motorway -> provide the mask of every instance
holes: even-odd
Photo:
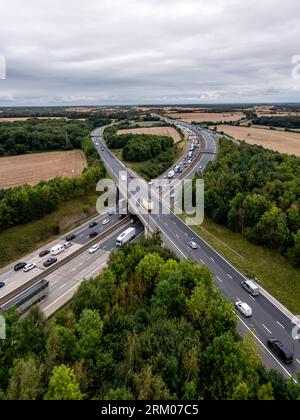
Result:
[[[49,250],[54,246],[58,244],[65,244],[67,236],[74,233],[77,237],[72,241],[73,246],[57,256],[58,262],[67,257],[84,245],[90,241],[89,233],[93,231],[97,231],[100,234],[104,233],[110,227],[117,222],[119,216],[115,215],[111,216],[107,215],[102,216],[98,215],[98,216],[90,220],[79,227],[52,242],[48,244],[21,259],[23,261],[29,263],[36,263],[36,268],[26,274],[22,270],[18,272],[14,271],[14,266],[16,263],[11,264],[0,270],[0,281],[5,282],[5,287],[0,290],[0,299],[47,269],[42,264],[49,258],[50,254],[42,258],[39,257],[39,253],[43,250],[47,249]],[[99,225],[92,229],[88,228],[91,222],[97,222]],[[109,224],[102,225],[103,219],[108,219],[110,220]]]
[[[152,230],[160,230],[165,244],[171,249],[173,249],[180,258],[192,258],[200,264],[205,265],[213,272],[216,284],[227,298],[233,303],[241,300],[253,308],[253,316],[250,320],[238,315],[238,330],[252,334],[259,343],[263,360],[266,366],[280,371],[286,377],[291,377],[300,372],[300,349],[299,342],[294,342],[291,333],[294,325],[288,314],[275,300],[267,298],[263,293],[258,297],[254,298],[244,291],[241,284],[245,277],[181,220],[174,213],[153,215],[139,216],[145,225],[149,225]],[[117,160],[115,156],[108,150],[102,137],[103,129],[98,129],[93,132],[95,142],[99,144],[98,150],[110,174],[117,180],[119,172],[125,170],[123,163]],[[286,366],[270,352],[267,346],[267,340],[271,335],[279,339],[292,350],[294,347],[294,361],[292,365]],[[206,153],[201,156],[199,162],[203,168],[210,162],[214,160],[217,149],[216,143],[212,134],[200,128],[185,124],[192,130],[205,139]],[[199,245],[198,250],[190,250],[188,243],[193,240]],[[131,196],[131,205],[135,199]],[[129,175],[133,172],[128,170]]]
[[[136,227],[136,240],[142,236],[144,232],[144,227],[139,221],[133,225],[128,221],[127,225],[118,228],[101,242],[99,242],[100,250],[93,254],[89,254],[88,250],[79,255],[76,259],[69,262],[48,276],[44,278],[49,281],[49,295],[40,305],[46,316],[48,317],[52,315],[72,298],[81,282],[85,280],[85,279],[94,278],[105,268],[111,251],[116,248],[116,240],[119,235],[129,227]]]

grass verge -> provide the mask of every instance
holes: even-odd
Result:
[[[96,214],[96,204],[97,196],[94,191],[85,196],[70,201],[64,204],[60,209],[33,222],[8,229],[0,233],[0,268],[35,250],[44,244],[53,240],[64,233],[71,230],[79,225],[89,218]]]
[[[277,253],[255,245],[251,243],[238,233],[231,232],[228,228],[221,226],[206,218],[204,224],[193,229],[238,269],[247,276],[258,279],[261,286],[265,289],[280,302],[295,314],[300,314],[300,270],[293,267],[290,264],[284,257]]]

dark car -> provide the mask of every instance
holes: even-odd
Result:
[[[47,267],[45,268],[49,267],[57,262],[57,258],[53,257],[50,258],[46,261],[45,261],[43,265],[45,266],[43,267]]]
[[[279,340],[273,337],[271,337],[268,341],[268,347],[278,356],[281,361],[288,365],[292,363],[293,361],[293,357],[294,357],[290,350]]]
[[[21,262],[17,264],[14,266],[14,271],[19,271],[24,269],[24,267],[28,264],[24,262]]]
[[[94,238],[98,236],[100,234],[96,231],[92,232],[91,232],[89,236],[91,237],[89,238]]]
[[[71,234],[66,237],[66,241],[69,242],[75,239],[76,238],[76,234],[72,233],[74,234]]]
[[[122,214],[118,216],[118,220],[122,220],[127,216],[123,214]]]
[[[5,283],[4,282],[0,282],[0,289],[5,287]]]
[[[44,250],[40,252],[39,257],[41,257],[41,258],[46,256],[51,252],[48,250]]]
[[[89,228],[93,228],[97,226],[99,224],[96,222],[92,222],[89,224]]]

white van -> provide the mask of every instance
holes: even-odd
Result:
[[[51,249],[51,255],[55,256],[63,252],[64,252],[65,249],[63,245],[57,245],[52,248]]]
[[[259,288],[253,281],[249,280],[241,283],[242,287],[249,293],[253,296],[257,296],[261,293],[260,292]]]

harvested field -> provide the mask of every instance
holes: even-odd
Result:
[[[190,122],[194,121],[199,122],[207,122],[207,121],[216,123],[219,122],[238,121],[245,117],[244,113],[239,112],[227,113],[215,113],[199,112],[196,112],[192,113],[180,113],[172,114],[172,117],[182,120],[186,122]]]
[[[174,140],[175,144],[181,141],[181,137],[179,133],[172,127],[146,127],[148,128],[128,129],[120,130],[118,131],[118,135],[130,133],[135,134],[143,134],[152,135],[167,136],[172,137]]]
[[[221,125],[218,128],[218,132],[222,131],[226,134],[238,140],[245,140],[247,143],[259,145],[269,149],[288,154],[293,155],[300,156],[300,134],[287,132],[276,130],[272,130],[260,128],[237,127],[233,126]]]
[[[35,185],[42,181],[47,181],[57,177],[75,177],[81,174],[86,166],[86,161],[84,153],[82,151],[76,150],[77,151],[55,152],[34,154],[17,156],[0,158],[0,189],[6,189],[8,188],[26,184]]]

